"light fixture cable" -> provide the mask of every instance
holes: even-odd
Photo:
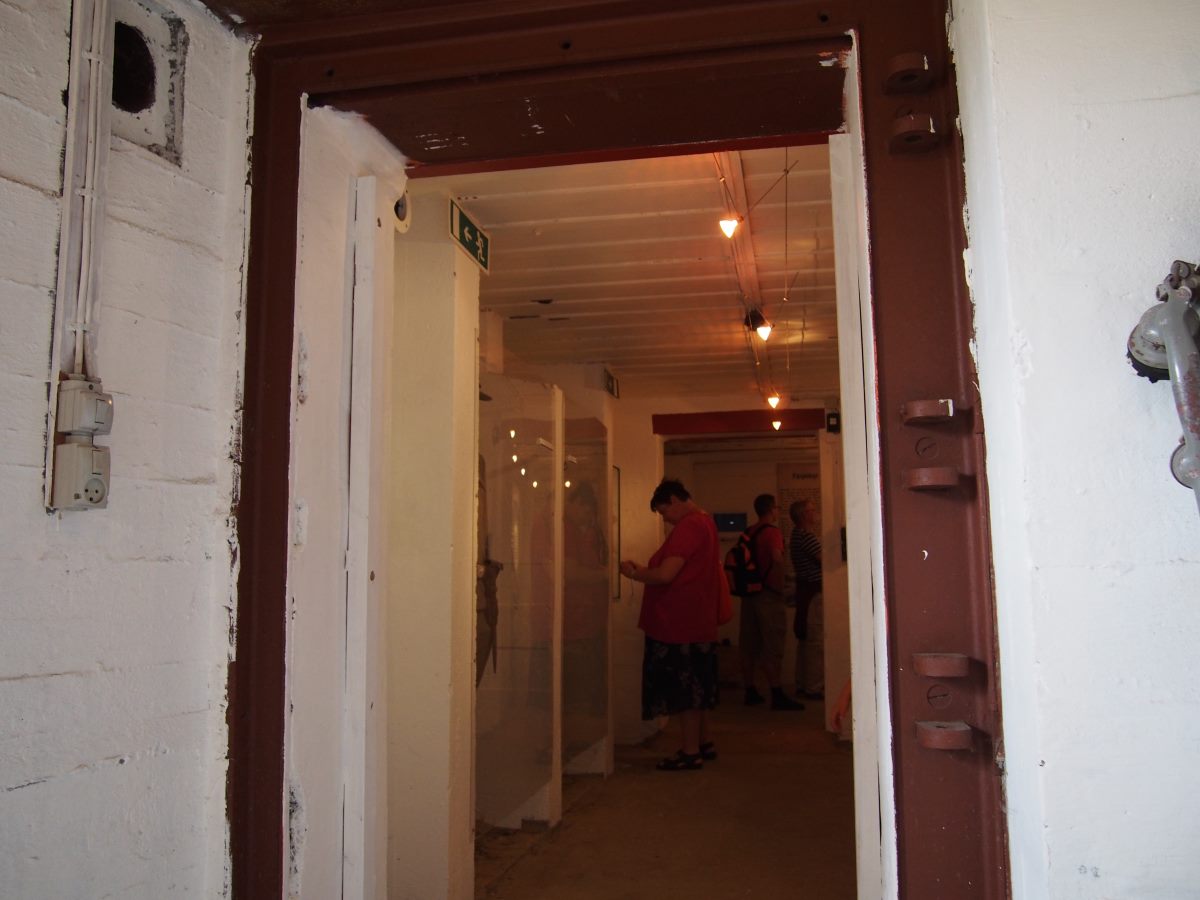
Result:
[[[790,206],[789,201],[789,183],[787,177],[790,170],[788,163],[789,148],[784,147],[784,168],[783,175],[784,181],[783,258],[783,290],[781,304],[787,304],[789,299],[788,270],[788,258],[789,240],[788,227]],[[791,323],[791,317],[787,316],[784,320],[786,326],[784,343],[785,357],[785,378],[789,395],[792,391],[790,363]]]
[[[794,167],[800,163],[800,158],[788,166],[786,166],[782,174],[763,193],[760,197],[748,206],[747,210],[747,214],[755,208],[760,202],[766,198],[781,181],[783,181]],[[785,148],[785,163],[786,159],[787,148]]]

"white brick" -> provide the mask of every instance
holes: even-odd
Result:
[[[63,108],[62,92],[67,88],[69,61],[69,36],[71,20],[71,4],[65,0],[45,0],[41,2],[20,4],[0,3],[0,92],[45,115],[60,115]]]
[[[6,576],[6,616],[26,624],[26,629],[0,629],[0,680],[23,676],[45,676],[57,671],[83,671],[161,665],[174,662],[207,663],[210,618],[226,603],[226,598],[212,596],[208,562],[124,562],[111,565],[99,576],[83,567],[89,556],[83,553],[61,565],[44,564],[40,573],[29,574],[29,567],[14,562],[0,563],[0,574]],[[53,659],[48,659],[43,649],[49,643],[56,647]]]
[[[112,441],[114,449],[114,475],[141,480],[160,480],[215,485],[220,459],[228,454],[228,433],[222,431],[222,421],[215,411],[132,396],[123,396],[118,414],[120,426]]]
[[[45,379],[49,371],[50,338],[53,313],[53,292],[46,288],[35,287],[0,281],[0,371],[13,375],[20,375]]]
[[[181,714],[158,720],[154,740],[104,737],[73,771],[6,793],[4,820],[0,820],[0,840],[14,852],[3,854],[0,873],[6,896],[29,898],[145,898],[151,900],[184,895],[200,895],[205,876],[200,867],[206,855],[206,835],[199,830],[195,800],[205,789],[202,761],[191,747],[203,746],[207,722],[203,714]],[[68,746],[77,741],[77,734],[61,734],[60,743]]]
[[[205,336],[216,338],[222,334],[220,306],[227,284],[225,274],[204,251],[194,246],[174,241],[160,234],[147,232],[125,223],[111,221],[106,224],[101,285],[102,318],[110,310],[121,310],[130,314],[172,323]],[[189,273],[187,277],[179,277],[181,272]]]
[[[219,498],[213,487],[153,482],[130,481],[114,477],[107,514],[103,523],[104,533],[96,535],[96,539],[109,555],[109,564],[127,560],[186,562],[220,562],[227,548],[215,539],[213,524],[224,522],[229,513],[229,498]]]
[[[10,787],[36,780],[58,778],[99,759],[131,754],[154,747],[158,723],[177,715],[202,711],[208,706],[207,679],[201,667],[184,663],[110,669],[95,663],[84,670],[63,670],[44,676],[30,676],[0,683],[0,701],[7,713],[4,766],[0,771],[0,784]],[[65,739],[74,734],[87,736],[85,741]]]
[[[41,467],[44,463],[46,422],[48,406],[46,379],[33,379],[28,377],[0,374],[0,397],[4,397],[4,402],[0,407],[0,459],[17,466]]]
[[[247,71],[248,45],[240,43],[227,46],[227,36],[222,37],[211,20],[199,21],[191,18],[188,22],[190,42],[185,82],[188,89],[182,133],[182,168],[198,181],[212,188],[222,188],[226,178],[225,158],[230,150],[230,139],[234,141],[234,151],[244,158],[246,151],[244,143],[238,145],[245,131],[250,85],[248,78],[231,78],[230,73]],[[221,47],[213,47],[214,39],[225,42]]]
[[[219,192],[225,192],[230,186],[225,165],[227,154],[232,151],[245,159],[248,149],[244,144],[230,147],[237,135],[244,135],[246,100],[244,92],[241,97],[234,95],[238,105],[233,109],[212,110],[193,104],[186,108],[182,142],[182,171],[201,185]]]
[[[39,575],[48,575],[58,567],[71,571],[88,571],[94,583],[106,585],[115,580],[123,591],[143,588],[136,580],[125,584],[112,570],[127,561],[191,564],[217,566],[209,575],[222,583],[228,580],[228,552],[223,528],[230,513],[228,494],[215,485],[132,480],[114,473],[109,508],[102,510],[46,516],[42,507],[42,468],[0,465],[0,498],[8,517],[0,522],[0,560],[10,560],[37,567]],[[198,584],[195,580],[179,582],[178,591]],[[123,459],[119,446],[114,452],[114,469]],[[28,518],[23,528],[16,519],[17,513]],[[9,581],[19,582],[10,574]]]
[[[219,378],[220,348],[217,340],[171,323],[110,308],[102,310],[98,331],[98,360],[100,374],[108,391],[124,394],[140,394],[147,398],[206,408],[213,408]]]
[[[4,134],[4,150],[0,157],[0,178],[30,186],[51,195],[60,195],[62,182],[62,160],[60,151],[65,139],[65,119],[61,107],[51,115],[30,108],[11,98],[0,95],[0,129]]]
[[[231,41],[230,36],[212,17],[204,13],[184,16],[189,42],[185,81],[188,105],[194,104],[224,117],[229,115],[231,96],[244,91],[249,79],[230,77],[237,71],[245,73],[249,45],[241,41]]]
[[[35,513],[44,517],[44,490],[42,469],[0,462],[0,559],[13,559],[28,555],[28,542],[33,520],[29,517]]]
[[[209,256],[209,263],[220,259],[226,235],[214,223],[220,223],[223,198],[215,192],[182,175],[178,169],[153,154],[125,141],[116,141],[109,157],[106,210],[110,219],[129,223],[145,231],[163,235],[200,249]]]
[[[59,220],[59,201],[27,186],[0,179],[0,280],[53,289],[55,285]]]

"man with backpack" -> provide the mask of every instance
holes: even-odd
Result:
[[[774,495],[762,494],[753,500],[758,521],[740,536],[738,543],[727,555],[726,568],[732,592],[742,598],[739,643],[746,705],[762,704],[766,698],[758,691],[755,682],[756,672],[759,667],[766,673],[773,710],[804,710],[804,705],[786,697],[781,686],[781,669],[787,627],[784,595],[784,546],[781,532],[777,526],[778,508]]]

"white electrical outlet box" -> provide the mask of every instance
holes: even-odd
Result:
[[[90,443],[65,443],[58,446],[55,452],[53,490],[53,507],[60,510],[106,508],[109,490],[110,462],[109,447],[94,446]]]
[[[102,391],[100,382],[73,376],[60,383],[56,422],[56,428],[59,433],[88,435],[107,434],[111,432],[113,420],[113,396]]]

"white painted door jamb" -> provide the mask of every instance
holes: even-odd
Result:
[[[846,77],[846,133],[832,136],[829,141],[835,239],[839,357],[843,423],[852,675],[856,844],[858,897],[868,900],[898,897],[897,859],[885,603],[883,572],[883,540],[878,407],[870,278],[869,244],[857,49],[849,54]],[[827,701],[835,703],[842,686],[826,684]]]
[[[346,666],[344,721],[343,898],[383,900],[387,893],[386,679],[384,637],[386,630],[387,567],[379,564],[387,544],[384,531],[387,518],[379,502],[385,491],[387,380],[376,376],[377,364],[386,358],[393,279],[393,190],[374,176],[357,178],[354,232],[349,498],[346,599]]]

